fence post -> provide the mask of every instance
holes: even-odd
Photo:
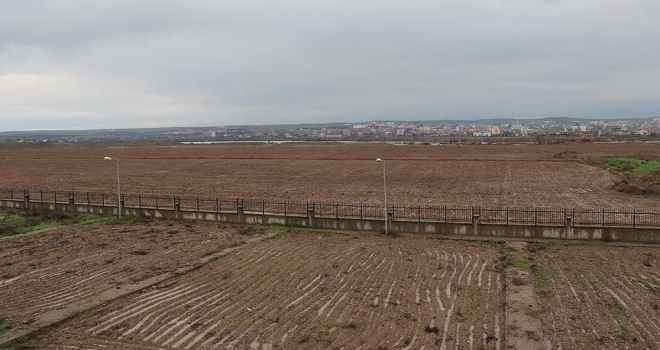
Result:
[[[286,219],[287,216],[287,201],[284,201],[284,215]]]
[[[89,192],[86,192],[87,202],[88,207],[90,204],[90,197]]]
[[[572,216],[567,216],[566,213],[566,209],[565,212],[565,216],[566,234],[567,232],[566,237],[568,239],[572,239],[574,238],[573,233],[573,225],[574,217]]]
[[[142,208],[141,203],[141,194],[138,194],[138,208],[142,209],[140,208]]]
[[[480,234],[479,233],[478,226],[479,226],[480,216],[480,212],[479,208],[476,209],[479,209],[475,211],[473,207],[471,207],[472,217],[473,234],[476,235]]]
[[[201,211],[198,209],[200,209],[199,204],[199,197],[196,197],[196,210],[197,212]]]
[[[308,225],[309,227],[313,227],[315,225],[313,225],[315,213],[314,212],[314,203],[312,203],[312,207],[310,208],[309,202],[307,202],[307,213]]]
[[[43,203],[43,190],[40,190],[40,202]]]
[[[633,209],[633,228],[636,228],[636,209]]]
[[[506,213],[506,225],[510,224],[509,223],[509,208],[507,207],[505,207]]]
[[[10,189],[10,200],[14,201],[13,200],[13,189]]]
[[[220,209],[219,204],[219,200],[216,196],[216,213],[219,213]]]
[[[572,208],[572,213],[571,218],[572,216],[573,226],[575,223],[575,210],[576,209]]]
[[[69,197],[69,212],[74,213],[76,212],[75,207],[75,201],[74,192],[70,192],[68,193]]]
[[[102,206],[105,207],[104,194],[105,193],[101,193],[102,201]]]
[[[180,198],[178,198],[178,201],[176,196],[174,196],[173,199],[174,203],[175,217],[176,219],[180,219]]]
[[[602,223],[601,221],[602,227],[605,227],[605,209],[602,209]]]
[[[360,207],[359,216],[362,221],[363,218],[363,204],[364,203],[360,202]]]
[[[29,207],[29,190],[24,190],[24,209],[27,211]]]
[[[57,203],[57,191],[54,191],[54,203]]]
[[[534,211],[534,226],[537,226],[538,207],[537,209],[535,206]]]
[[[335,215],[337,220],[339,217],[338,213],[338,209],[339,205],[338,202],[336,202],[335,207]]]
[[[262,200],[262,215],[265,215],[265,200]]]
[[[244,210],[243,204],[243,200],[241,199],[237,199],[236,201],[237,205],[236,209],[237,211],[237,215],[238,213],[241,218]]]
[[[447,223],[447,207],[448,206],[444,205],[444,223]]]
[[[421,204],[419,204],[418,207],[418,222],[421,222]]]
[[[158,195],[156,195],[155,200],[156,209],[160,209],[159,208],[158,197],[159,199]]]

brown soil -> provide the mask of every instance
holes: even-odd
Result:
[[[161,224],[101,224],[86,226],[69,226],[23,236],[16,236],[0,241],[0,290],[3,296],[0,300],[0,323],[12,326],[34,322],[36,316],[45,312],[59,309],[112,287],[143,280],[196,262],[199,258],[220,250],[239,237],[235,228],[205,223],[186,222]]]
[[[657,349],[660,345],[660,246],[612,246],[604,244],[581,244],[547,248],[538,252],[535,263],[545,271],[547,278],[541,278],[537,272],[535,284],[537,299],[541,306],[539,315],[542,325],[545,345],[567,349]]]
[[[425,203],[459,205],[537,206],[587,208],[660,208],[657,195],[640,195],[621,193],[612,188],[618,178],[604,169],[571,160],[556,158],[559,153],[578,160],[607,155],[636,155],[647,156],[660,153],[660,143],[589,143],[557,145],[483,145],[441,146],[373,144],[320,144],[179,146],[109,147],[71,145],[0,147],[0,187],[48,188],[61,190],[98,191],[113,193],[116,189],[116,163],[102,160],[105,155],[120,159],[122,187],[124,191],[132,193],[240,198],[292,199],[308,201],[347,201],[380,202],[382,197],[382,164],[374,161],[378,156],[387,160],[388,201],[399,203]]]
[[[504,285],[499,246],[486,242],[461,242],[425,237],[388,237],[369,235],[316,235],[302,234],[273,239],[244,246],[237,251],[188,274],[99,308],[62,325],[52,332],[25,344],[36,348],[199,349],[226,347],[261,349],[284,348],[291,349],[370,349],[455,348],[492,349],[504,347]]]

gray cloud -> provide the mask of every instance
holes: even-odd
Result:
[[[660,64],[659,57],[660,7],[655,0],[601,1],[503,1],[485,0],[451,1],[312,1],[240,1],[4,1],[0,17],[0,130],[27,128],[109,127],[164,124],[172,125],[357,121],[378,118],[427,119],[488,117],[567,116],[589,117],[646,116],[660,115]]]

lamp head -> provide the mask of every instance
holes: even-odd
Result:
[[[377,158],[376,161],[378,162],[382,162],[384,161],[380,158]]]
[[[112,160],[112,158],[110,157],[106,157],[108,156],[104,157],[104,160]]]

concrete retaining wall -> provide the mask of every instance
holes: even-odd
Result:
[[[660,229],[604,227],[575,227],[569,218],[565,226],[545,226],[482,224],[476,214],[471,224],[423,222],[393,221],[389,222],[389,230],[394,233],[416,233],[503,238],[590,240],[655,243],[660,243]],[[382,220],[336,218],[318,218],[311,209],[306,216],[291,216],[245,213],[239,208],[238,213],[194,211],[181,211],[176,204],[174,209],[166,209],[122,207],[122,216],[151,218],[156,219],[214,221],[241,224],[278,224],[327,229],[384,232],[385,228]],[[82,214],[117,215],[117,207],[68,203],[46,203],[15,200],[0,200],[0,208],[22,210],[43,210]]]

